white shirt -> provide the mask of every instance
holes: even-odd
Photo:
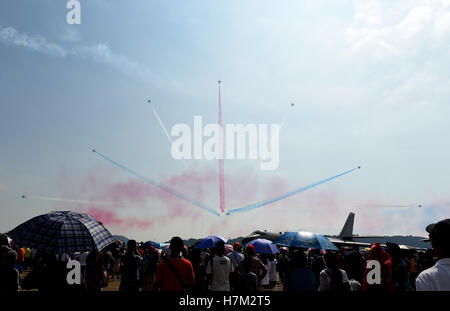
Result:
[[[229,278],[229,274],[233,271],[233,267],[229,258],[225,256],[220,257],[216,255],[213,259],[213,266],[211,270],[211,263],[212,262],[208,261],[206,272],[208,274],[212,274],[211,291],[230,291]]]
[[[319,286],[318,291],[330,291],[331,289],[331,283],[332,281],[330,275],[328,274],[332,272],[327,269],[325,269],[321,271],[319,277]],[[347,275],[345,271],[341,269],[339,269],[341,273],[342,278],[342,282],[349,282],[348,276]],[[327,274],[327,270],[329,271]]]
[[[233,251],[233,252],[227,255],[227,256],[230,260],[232,264],[234,270],[238,264],[244,259],[244,255],[237,251]]]
[[[436,264],[432,267],[421,272],[418,276],[416,280],[416,291],[450,291],[450,258],[444,258],[439,260],[438,260]]]
[[[276,268],[276,264],[277,262],[275,258],[272,262],[271,260],[271,265],[268,273],[269,275],[269,281],[272,282],[276,281],[277,279]]]
[[[265,276],[261,281],[261,285],[268,285],[269,283],[269,276],[272,264],[274,264],[270,261],[266,261],[268,262],[265,264],[264,264],[268,270],[268,274],[267,272]]]

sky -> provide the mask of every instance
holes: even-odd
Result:
[[[142,240],[164,241],[175,235],[196,238],[214,234],[230,237],[245,235],[257,229],[280,231],[303,230],[329,234],[338,234],[349,212],[356,212],[355,234],[415,235],[426,236],[425,226],[450,216],[450,144],[450,104],[450,1],[255,1],[124,1],[81,0],[81,24],[67,24],[67,1],[41,1],[4,0],[0,5],[0,232],[7,232],[28,219],[55,210],[70,210],[88,213],[100,220],[111,232]],[[287,116],[280,133],[280,161],[276,170],[261,171],[257,160],[224,160],[225,206],[229,210],[264,200],[322,180],[361,165],[361,169],[280,201],[248,212],[219,217],[163,191],[121,169],[92,152],[92,148],[139,174],[174,190],[219,212],[219,177],[217,160],[175,160],[171,155],[169,142],[153,112],[153,107],[169,131],[175,124],[184,123],[193,127],[194,116],[202,116],[204,123],[218,123],[218,80],[222,80],[221,99],[224,124],[278,124]]]

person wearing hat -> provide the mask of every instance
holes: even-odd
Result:
[[[244,261],[244,256],[241,252],[242,248],[239,242],[235,242],[233,246],[233,252],[229,253],[227,256],[230,260],[232,265],[233,271],[230,275],[230,284],[231,290],[235,290],[238,284],[239,278],[239,273],[237,268],[240,262]]]
[[[267,268],[256,255],[256,253],[255,249],[253,245],[248,245],[245,251],[246,255],[246,258],[249,258],[250,264],[250,272],[254,273],[257,277],[257,283],[259,289],[261,286],[261,281],[265,276],[268,272]],[[240,261],[242,262],[238,265],[238,269],[240,273],[244,273],[245,269],[244,268],[244,261]]]
[[[241,246],[239,242],[235,242],[233,246],[233,252],[229,253],[227,256],[230,260],[234,270],[240,262],[244,259],[244,255],[240,252],[241,250]]]
[[[427,225],[426,230],[429,234],[433,250],[438,259],[437,263],[433,266],[421,272],[416,279],[416,291],[450,291],[450,219],[446,219],[438,222],[439,223]]]

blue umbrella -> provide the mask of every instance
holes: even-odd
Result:
[[[197,246],[197,248],[201,249],[214,248],[216,243],[219,241],[223,241],[225,244],[227,241],[228,240],[220,236],[209,236],[201,240]]]
[[[146,247],[150,247],[152,246],[158,249],[161,249],[161,247],[163,243],[156,242],[152,241],[148,241],[144,243],[145,248]]]
[[[12,230],[8,234],[13,240],[15,244],[32,248],[51,254],[92,251],[99,251],[116,241],[109,231],[98,221],[90,215],[68,211],[57,211],[37,216],[23,223]]]
[[[272,254],[279,253],[279,249],[278,248],[272,241],[264,239],[255,239],[246,244],[246,248],[247,247],[252,244],[255,249],[256,253],[267,254]]]
[[[324,236],[319,234],[303,231],[296,231],[294,232],[287,232],[282,235],[276,239],[274,243],[281,246],[292,247],[320,249],[327,250],[338,250],[338,248],[329,240]]]

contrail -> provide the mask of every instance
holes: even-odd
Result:
[[[164,132],[171,146],[173,144],[173,140],[168,131],[166,127],[159,116],[154,107],[155,106],[151,104],[151,100],[150,98],[147,102],[151,105],[153,113],[158,122],[159,122],[160,126]],[[187,167],[187,166],[185,161],[184,158],[182,162],[184,166],[186,169]]]
[[[267,200],[252,204],[244,207],[231,210],[225,214],[230,215],[234,213],[240,213],[244,212],[265,206],[272,203],[276,202],[289,197],[305,191],[310,189],[321,184],[328,182],[339,177],[354,171],[355,170],[360,169],[360,165],[358,167],[323,180],[310,185],[305,187],[299,188],[295,190],[286,193],[277,197]]]
[[[151,106],[152,110],[161,127],[166,135],[170,144],[174,143],[173,142],[172,138],[169,134],[166,127],[165,126],[157,113],[153,105]]]
[[[280,132],[285,123],[288,118],[289,114],[291,113],[291,109],[289,109],[284,116],[281,122],[280,121],[279,130]],[[257,164],[259,169],[261,166],[262,161],[263,160],[259,159]],[[291,103],[291,107],[295,106],[294,105],[294,103]]]
[[[97,154],[104,159],[132,175],[158,188],[164,191],[177,197],[182,200],[218,216],[221,216],[218,212],[207,206],[201,203],[189,198],[175,190],[170,188],[150,179],[143,176],[130,169],[119,163],[113,160],[99,152],[94,149],[91,150]]]
[[[104,202],[94,201],[80,200],[70,199],[60,198],[50,197],[34,196],[22,195],[22,198],[26,198],[43,200],[54,201],[66,202],[73,203],[91,204],[102,205],[119,206],[121,206],[117,204],[112,202]]]
[[[279,126],[280,132],[285,123],[291,111],[291,109],[289,109],[284,116],[281,122],[280,123],[280,128]],[[294,105],[294,103],[291,103],[291,107],[295,106]]]
[[[418,207],[420,208],[424,206],[420,204],[398,205],[399,204],[396,204],[388,205],[390,204],[365,204],[367,205],[362,204],[364,205],[352,205],[355,207],[376,207],[395,208],[397,207],[402,208],[414,207]]]
[[[219,179],[220,204],[220,208],[222,215],[225,211],[225,201],[224,178],[224,171],[223,148],[223,137],[222,118],[221,101],[221,97],[220,88],[221,82],[219,79],[218,83],[219,99],[219,110],[218,114],[219,130]]]

